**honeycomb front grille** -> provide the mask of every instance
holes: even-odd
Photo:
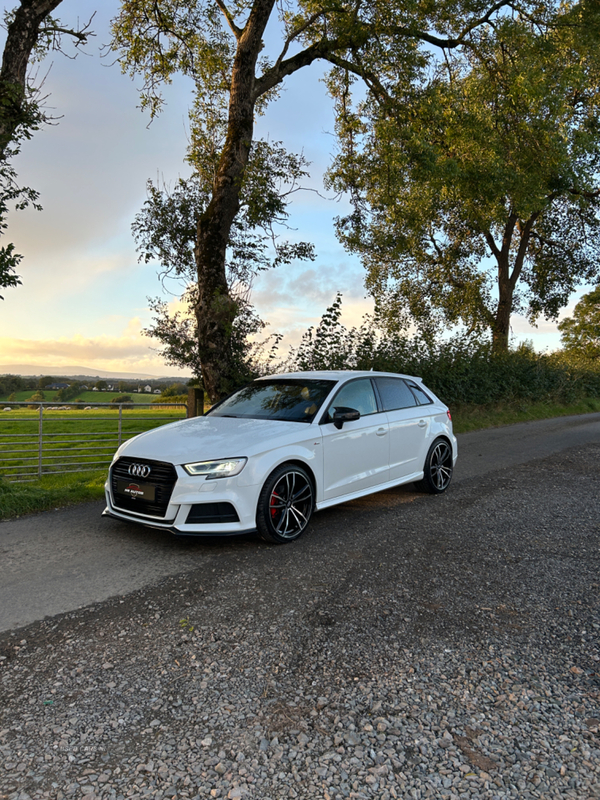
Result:
[[[173,465],[169,463],[147,459],[139,459],[122,457],[112,467],[110,473],[110,480],[113,498],[116,508],[131,513],[143,515],[148,515],[164,519],[177,478],[177,474]],[[123,482],[140,484],[141,487],[154,487],[154,497],[151,501],[141,497],[133,497],[123,492]],[[147,467],[151,470],[146,477],[137,477],[129,475],[129,469],[133,464]]]

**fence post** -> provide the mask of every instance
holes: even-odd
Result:
[[[120,448],[122,441],[122,404],[119,404],[118,430],[118,445]]]
[[[202,415],[204,412],[204,390],[197,387],[188,387],[187,414],[187,418],[196,417]]]
[[[39,436],[38,459],[38,478],[41,478],[42,474],[42,460],[43,438],[43,406],[41,403],[39,406]]]

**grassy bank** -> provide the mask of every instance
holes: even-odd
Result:
[[[593,397],[566,404],[555,402],[538,402],[518,401],[510,404],[490,405],[458,405],[451,408],[454,429],[454,433],[464,433],[494,427],[530,421],[573,415],[600,412],[600,398]]]
[[[6,520],[27,514],[40,512],[75,504],[102,499],[104,495],[103,487],[107,472],[103,471],[46,476],[41,479],[28,483],[12,483],[0,478],[0,520]]]
[[[26,514],[35,513],[84,502],[102,500],[104,496],[103,486],[106,476],[105,470],[92,473],[78,473],[65,475],[47,476],[39,480],[28,483],[10,483],[0,478],[0,520],[6,520]],[[455,433],[461,433],[522,422],[570,415],[600,412],[600,398],[588,398],[571,404],[545,403],[529,403],[522,401],[517,403],[492,406],[458,405],[451,409]]]

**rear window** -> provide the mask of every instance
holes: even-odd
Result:
[[[404,380],[397,378],[376,378],[376,383],[383,405],[384,410],[388,411],[417,406],[417,399]]]

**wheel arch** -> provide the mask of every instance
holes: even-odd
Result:
[[[302,468],[307,474],[311,481],[313,491],[313,495],[315,499],[315,506],[317,499],[317,484],[316,477],[313,470],[309,464],[301,459],[297,458],[288,458],[274,466],[265,480],[265,483],[275,471],[283,467],[294,466]]]
[[[427,450],[425,456],[427,459],[427,455],[434,442],[441,440],[445,441],[449,445],[452,455],[454,463],[456,456],[456,450],[454,437],[450,436],[445,430],[442,430],[437,432],[432,436],[427,445]]]

